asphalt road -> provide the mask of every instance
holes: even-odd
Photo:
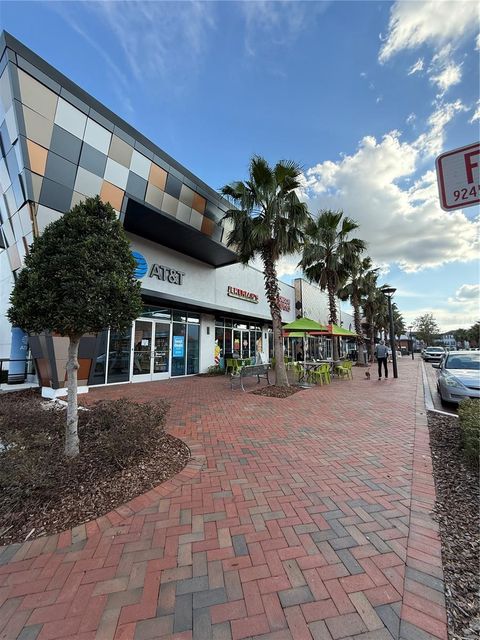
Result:
[[[456,407],[452,405],[448,406],[442,406],[440,396],[437,391],[436,386],[436,377],[437,379],[436,369],[433,368],[432,363],[424,362],[424,364],[431,393],[435,409],[437,409],[457,416],[457,411]],[[414,357],[420,357],[419,355]]]

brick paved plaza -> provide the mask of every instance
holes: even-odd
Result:
[[[0,549],[0,638],[26,640],[142,640],[158,638],[213,640],[252,638],[287,640],[292,639],[420,640],[447,639],[440,548],[436,525],[431,518],[434,492],[419,360],[401,359],[398,380],[366,381],[362,370],[354,370],[354,381],[335,380],[331,385],[304,390],[287,399],[273,399],[230,390],[227,378],[200,377],[97,389],[88,393],[88,401],[124,396],[142,401],[160,396],[171,401],[168,430],[190,444],[193,459],[177,477],[102,518],[68,532]]]

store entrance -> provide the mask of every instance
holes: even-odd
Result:
[[[250,332],[247,330],[233,330],[233,356],[237,358],[250,358]]]
[[[134,324],[132,368],[132,380],[136,382],[143,381],[150,381],[166,379],[170,377],[170,364],[171,324],[154,320],[136,320]]]

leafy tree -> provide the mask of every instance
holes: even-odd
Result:
[[[369,275],[377,270],[372,270],[372,262],[370,257],[361,258],[357,257],[349,273],[347,280],[338,292],[338,297],[342,300],[349,300],[352,306],[353,310],[355,330],[357,336],[356,340],[358,349],[358,361],[363,364],[364,362],[365,340],[362,329],[361,320],[361,303],[362,297],[366,294],[368,289]]]
[[[66,456],[73,457],[79,454],[77,387],[78,353],[79,341],[84,334],[98,332],[108,327],[121,330],[129,327],[133,319],[141,313],[140,285],[134,277],[135,261],[130,251],[129,242],[111,205],[103,203],[98,196],[80,203],[56,221],[47,226],[42,235],[34,240],[31,250],[19,275],[10,298],[11,306],[7,314],[12,324],[32,333],[49,331],[69,338],[67,369],[68,383],[68,399],[65,450]]]
[[[471,346],[479,347],[480,345],[480,321],[478,321],[469,329],[468,330],[467,334],[467,338],[469,341]]]
[[[438,326],[434,318],[432,313],[427,313],[423,315],[418,317],[414,321],[414,326],[416,334],[416,338],[424,342],[426,346],[433,344],[433,340],[439,332]]]
[[[317,282],[322,290],[327,290],[329,309],[329,323],[338,324],[336,297],[339,290],[348,277],[350,271],[354,266],[359,256],[366,248],[365,242],[357,238],[349,238],[350,234],[357,229],[359,225],[349,217],[343,217],[343,211],[338,211],[325,210],[320,212],[317,220],[311,220],[306,229],[307,234],[302,258],[299,264],[309,280]],[[338,360],[338,347],[337,340],[333,339],[333,359]]]
[[[221,193],[232,201],[238,208],[228,210],[223,218],[231,222],[232,228],[227,237],[227,244],[235,249],[240,260],[245,265],[259,255],[263,263],[266,295],[269,303],[272,320],[274,343],[274,354],[276,361],[276,383],[280,386],[289,386],[284,362],[282,332],[281,313],[279,305],[279,287],[277,275],[276,264],[281,256],[300,251],[304,238],[304,229],[309,217],[306,205],[299,200],[295,190],[300,187],[301,169],[296,163],[288,161],[280,161],[272,169],[264,158],[255,155],[250,162],[248,180],[234,182],[221,188]]]

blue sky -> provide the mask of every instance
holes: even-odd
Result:
[[[478,206],[446,214],[439,208],[433,161],[438,153],[479,140],[480,111],[478,89],[480,37],[476,2],[430,2],[95,2],[7,2],[0,5],[0,24],[215,188],[245,176],[249,158],[256,152],[273,162],[286,157],[302,164],[305,178],[302,194],[314,213],[322,208],[341,208],[360,223],[359,235],[369,243],[368,253],[382,269],[384,279],[397,288],[396,300],[408,323],[421,313],[432,312],[443,330],[470,325],[479,318]],[[294,256],[279,264],[283,279],[287,280],[296,272]]]

